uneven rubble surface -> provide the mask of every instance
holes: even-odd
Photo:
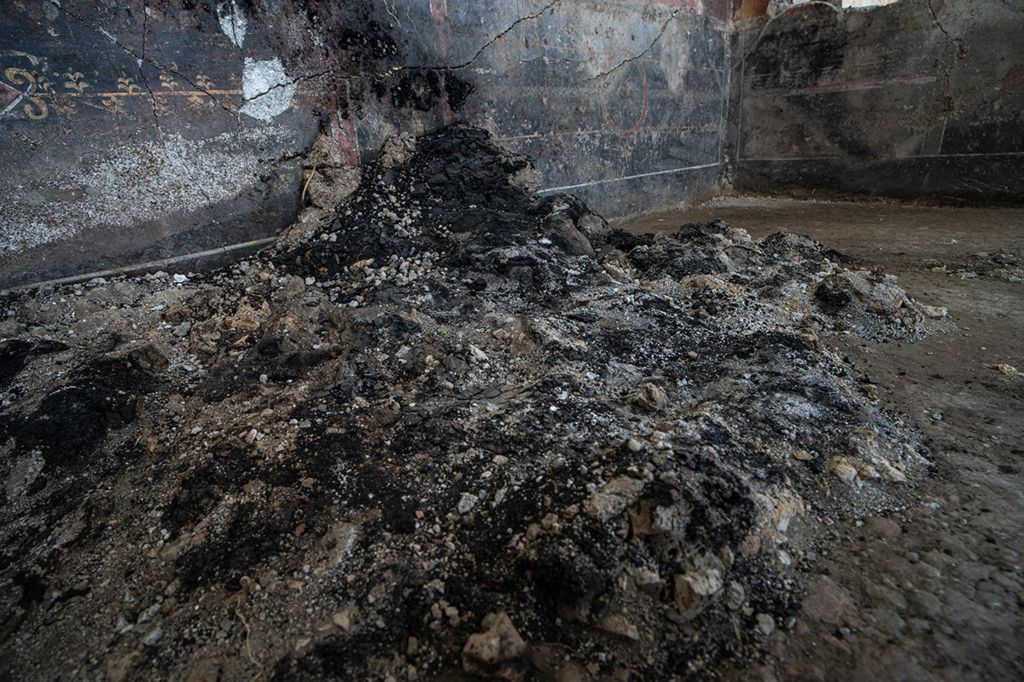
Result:
[[[879,404],[871,381],[819,339],[838,332],[880,340],[921,338],[942,314],[911,301],[890,276],[863,270],[807,238],[780,233],[759,241],[721,222],[682,226],[673,236],[638,236],[615,230],[571,197],[534,198],[528,162],[499,150],[481,130],[452,126],[368,167],[356,192],[324,226],[221,272],[199,276],[150,275],[3,296],[0,329],[0,473],[4,480],[0,545],[0,613],[3,665],[14,678],[240,679],[531,678],[565,680],[703,678],[757,657],[772,630],[792,628],[809,568],[839,521],[898,508],[899,489],[928,471],[919,434]]]

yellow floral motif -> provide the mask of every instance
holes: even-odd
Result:
[[[120,115],[125,113],[125,110],[122,96],[111,94],[101,100],[101,104],[109,110],[115,116]]]
[[[214,86],[213,80],[203,73],[199,73],[196,78],[196,86],[200,89],[190,92],[188,98],[189,104],[194,107],[202,106],[205,102],[206,91]]]
[[[151,99],[153,108],[159,116],[169,113],[170,109],[165,100],[155,94]]]
[[[6,70],[4,75],[9,82],[17,86],[27,85],[24,95],[27,101],[23,109],[30,120],[39,120],[47,118],[49,111],[45,101],[38,96],[33,94],[41,89],[36,79],[35,75],[22,68],[11,67]],[[46,81],[48,87],[49,82]]]
[[[138,85],[135,84],[132,78],[122,75],[117,80],[119,90],[127,94],[132,95],[139,93],[141,90]]]
[[[192,108],[208,106],[220,96],[241,96],[237,83],[233,83],[226,90],[219,90],[211,77],[201,72],[197,74],[194,81],[187,79],[189,87],[181,87],[176,65],[172,64],[159,74],[159,89],[153,90],[146,84],[137,83],[134,78],[123,73],[116,79],[116,90],[88,82],[82,72],[71,68],[53,75],[56,82],[40,71],[16,67],[0,68],[0,75],[21,94],[14,106],[21,107],[27,117],[36,121],[48,118],[52,112],[67,115],[80,113],[83,104],[91,108],[96,101],[108,112],[116,117],[126,114],[132,97],[149,97],[154,112],[159,115],[170,113],[179,97]]]
[[[79,94],[83,94],[85,89],[91,87],[89,83],[84,80],[84,76],[81,72],[75,71],[73,72],[69,70],[65,75],[66,79],[64,83],[64,86],[67,90],[76,92]]]
[[[40,92],[44,93],[48,93],[52,92],[52,81],[50,81],[46,75],[33,71],[32,74],[39,88]]]

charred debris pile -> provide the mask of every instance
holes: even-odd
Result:
[[[8,294],[0,302],[0,473],[5,483],[0,510],[0,650],[18,676],[131,678],[408,679],[467,674],[502,679],[621,679],[624,672],[651,679],[711,675],[758,656],[766,640],[794,626],[804,572],[828,546],[835,523],[899,505],[899,489],[929,466],[918,434],[878,404],[871,382],[820,339],[843,332],[880,340],[920,338],[938,312],[918,306],[887,275],[864,271],[807,238],[780,233],[759,241],[722,222],[681,226],[675,234],[637,236],[614,229],[571,196],[536,198],[530,164],[501,150],[480,130],[457,125],[423,137],[393,141],[328,221],[303,221],[275,247],[225,270],[203,275],[150,275]]]

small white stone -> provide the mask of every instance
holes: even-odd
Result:
[[[474,508],[478,502],[478,497],[470,493],[463,493],[458,504],[458,511],[462,514],[466,514]]]
[[[480,349],[474,345],[470,344],[469,349],[471,355],[474,360],[480,363],[486,363],[489,359],[487,355]]]
[[[761,613],[756,616],[758,630],[766,637],[771,635],[774,631],[776,626],[773,618],[768,614]]]

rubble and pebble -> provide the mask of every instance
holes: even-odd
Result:
[[[526,160],[503,151],[482,130],[454,125],[417,139],[403,137],[353,182],[351,171],[331,170],[347,184],[336,211],[304,218],[274,247],[219,272],[118,278],[4,294],[0,300],[0,473],[5,479],[0,540],[1,650],[17,676],[130,678],[417,679],[459,675],[566,680],[704,678],[758,656],[766,640],[793,626],[809,567],[841,521],[883,513],[899,503],[892,491],[928,470],[920,434],[878,403],[871,381],[823,341],[832,333],[914,341],[935,318],[883,273],[859,270],[848,259],[804,237],[780,233],[759,241],[721,221],[683,226],[673,235],[634,235],[613,228],[571,196],[536,197],[535,173]],[[317,202],[334,195],[314,185]]]

